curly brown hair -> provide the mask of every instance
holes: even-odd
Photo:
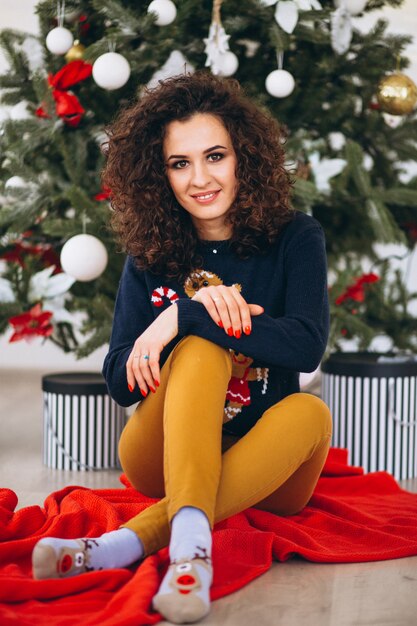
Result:
[[[237,158],[236,176],[238,183],[236,198],[229,210],[227,220],[232,226],[231,248],[241,259],[266,251],[277,236],[285,223],[291,220],[294,212],[289,203],[289,196],[292,182],[284,166],[283,133],[276,120],[246,97],[237,81],[216,76],[206,71],[198,71],[192,74],[185,74],[166,79],[153,89],[145,88],[138,101],[123,109],[106,131],[109,138],[105,145],[106,163],[103,173],[103,183],[111,189],[112,225],[124,250],[135,258],[138,267],[182,281],[190,271],[202,263],[196,251],[198,238],[190,216],[177,201],[168,181],[163,155],[163,143],[167,125],[174,120],[184,121],[199,113],[215,115],[222,121],[230,136]]]

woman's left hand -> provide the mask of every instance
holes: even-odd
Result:
[[[165,346],[178,334],[178,308],[174,303],[160,314],[140,336],[136,340],[133,347],[126,364],[126,370],[128,387],[132,392],[137,382],[142,395],[145,397],[150,389],[155,392],[154,386],[159,386],[160,376],[160,355]]]
[[[252,327],[251,316],[261,315],[264,311],[262,306],[254,304],[248,304],[234,285],[230,286],[222,285],[212,285],[198,290],[191,299],[202,303],[215,323],[225,330],[228,335],[240,338],[243,331],[246,334],[250,334]]]

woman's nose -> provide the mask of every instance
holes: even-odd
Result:
[[[195,163],[192,168],[192,179],[191,181],[195,186],[202,187],[206,186],[210,181],[211,177],[206,164],[204,163]]]

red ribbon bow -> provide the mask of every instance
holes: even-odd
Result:
[[[68,91],[70,87],[88,78],[92,72],[92,65],[81,60],[76,60],[67,64],[58,71],[55,75],[49,74],[48,81],[53,90],[53,94],[56,104],[56,114],[63,119],[68,126],[74,127],[78,126],[85,111],[78,99],[74,94]],[[40,117],[50,117],[41,105],[36,111],[36,115]]]

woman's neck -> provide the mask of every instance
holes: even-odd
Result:
[[[195,225],[197,236],[199,240],[206,241],[221,241],[230,239],[232,235],[232,227],[229,225],[216,226],[210,227],[210,225],[204,225],[203,229],[200,225]]]

